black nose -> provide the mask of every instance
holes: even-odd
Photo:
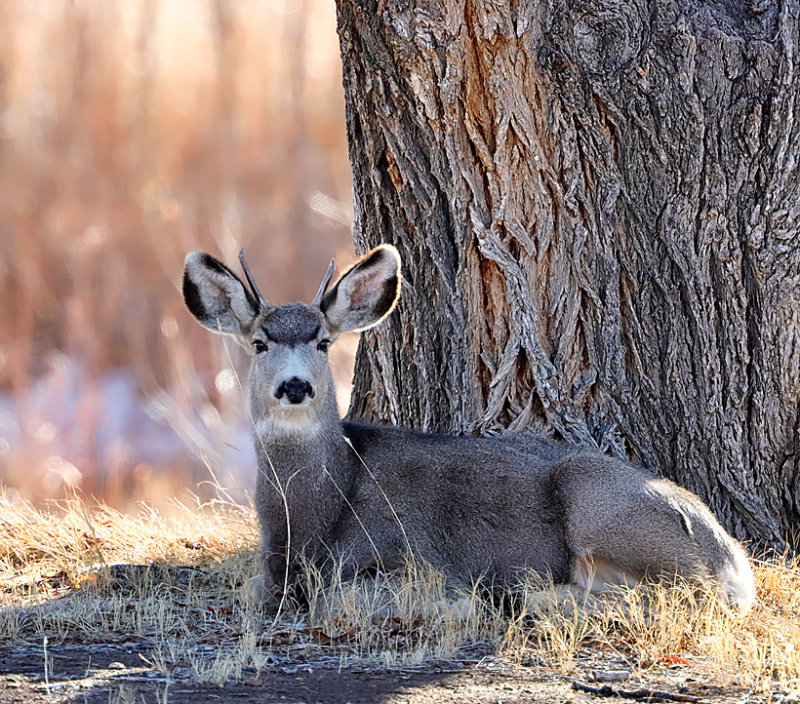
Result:
[[[297,404],[302,403],[306,396],[310,398],[314,398],[314,391],[310,383],[307,381],[295,376],[281,383],[275,394],[276,398],[281,399],[285,395],[291,404]]]

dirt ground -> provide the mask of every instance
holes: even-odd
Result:
[[[221,687],[199,684],[188,669],[177,668],[165,676],[136,644],[107,645],[82,643],[48,648],[46,674],[43,649],[28,645],[0,648],[0,704],[32,704],[40,702],[79,702],[87,704],[169,702],[176,704],[231,702],[270,704],[375,704],[467,703],[474,704],[553,704],[571,702],[620,701],[614,692],[638,694],[627,701],[768,702],[795,702],[788,693],[777,692],[752,698],[746,691],[714,687],[694,682],[678,670],[643,680],[641,675],[621,682],[625,674],[609,669],[609,663],[586,662],[567,677],[537,664],[512,666],[488,656],[474,663],[444,663],[409,669],[381,669],[374,666],[340,668],[334,663],[279,663],[244,675],[242,682]],[[607,687],[604,695],[575,690],[574,683],[596,688]]]

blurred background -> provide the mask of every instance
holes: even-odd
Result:
[[[262,291],[273,301],[311,300],[332,255],[341,267],[351,259],[352,202],[334,2],[323,0],[1,0],[0,11],[0,483],[7,499],[41,501],[78,492],[122,508],[143,500],[159,506],[174,496],[215,494],[208,482],[216,481],[239,499],[254,484],[255,464],[243,393],[248,365],[235,344],[203,330],[185,310],[179,290],[184,253],[203,248],[238,270],[236,254],[242,245]],[[355,339],[340,340],[332,354],[342,404],[346,409]]]

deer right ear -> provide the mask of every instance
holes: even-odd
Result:
[[[214,332],[238,335],[247,332],[258,312],[259,306],[238,277],[222,263],[205,252],[195,251],[186,255],[183,280],[183,294],[185,303],[190,311],[204,327]]]
[[[347,331],[362,331],[374,326],[391,312],[399,298],[401,277],[400,266],[400,257],[395,247],[385,244],[375,248],[356,261],[341,277],[331,290],[322,297],[320,308],[330,324],[332,334],[338,334]]]

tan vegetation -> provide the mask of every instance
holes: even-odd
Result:
[[[281,301],[301,299],[313,292],[332,255],[350,259],[351,193],[334,5],[326,0],[279,0],[242,3],[219,0],[47,1],[7,0],[0,7],[0,325],[0,476],[11,494],[30,499],[66,496],[74,486],[119,507],[141,498],[157,502],[209,477],[200,454],[223,472],[213,452],[231,441],[231,425],[242,419],[240,391],[230,380],[231,359],[186,314],[178,288],[184,255],[191,249],[205,248],[232,263],[243,245],[269,296]],[[152,440],[136,421],[113,407],[130,403],[156,416],[180,438],[168,460],[155,462],[141,448]],[[132,384],[111,398],[103,394],[113,373],[121,371]],[[340,347],[342,376],[348,384],[353,344]]]
[[[745,617],[730,611],[709,593],[697,593],[685,584],[639,587],[602,598],[532,580],[504,603],[491,602],[480,589],[460,594],[446,592],[441,576],[421,565],[409,566],[407,573],[335,584],[328,590],[311,587],[308,611],[287,603],[278,614],[264,613],[245,598],[244,582],[257,571],[255,522],[250,510],[222,501],[195,507],[176,506],[176,517],[165,518],[148,507],[129,517],[105,506],[90,507],[76,499],[42,511],[27,505],[3,505],[0,520],[0,637],[3,643],[40,643],[46,637],[52,651],[67,642],[131,642],[144,653],[150,668],[170,672],[188,669],[195,680],[220,684],[255,677],[269,662],[366,662],[395,667],[446,660],[474,662],[491,657],[509,666],[534,664],[545,671],[573,674],[615,663],[636,679],[675,669],[698,681],[757,692],[797,688],[800,682],[800,567],[796,559],[757,562],[758,603]]]

